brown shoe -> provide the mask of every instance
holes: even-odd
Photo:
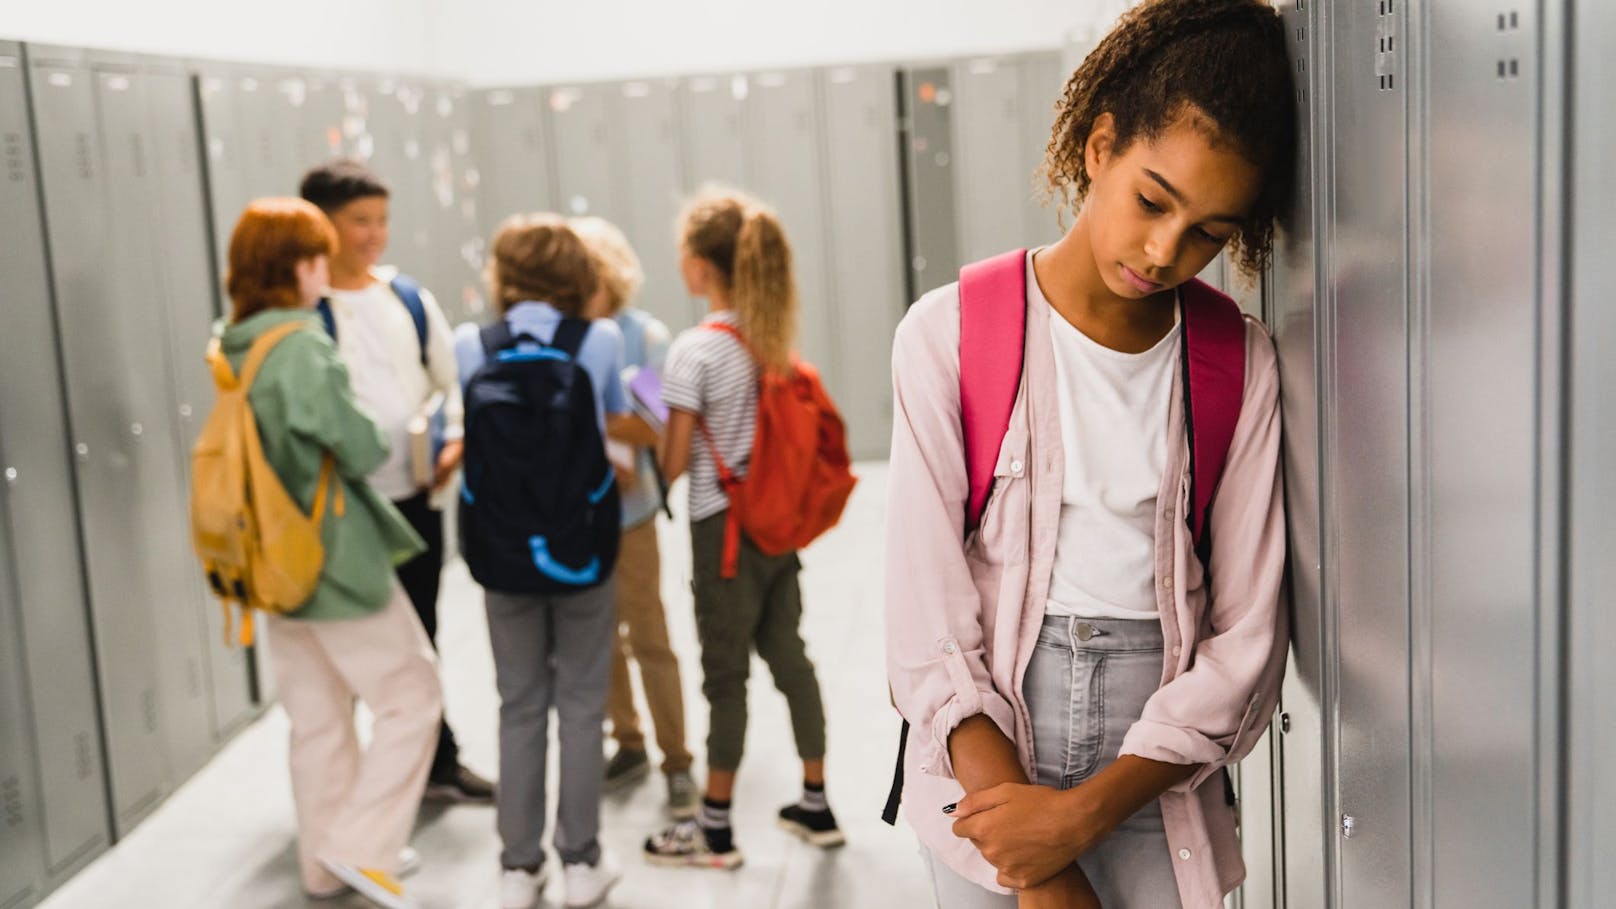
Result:
[[[456,803],[490,804],[494,801],[496,790],[495,783],[482,777],[464,766],[457,766],[453,774],[442,777],[429,779],[424,796],[426,800]]]

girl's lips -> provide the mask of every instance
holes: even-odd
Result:
[[[1143,293],[1152,293],[1160,290],[1163,285],[1147,280],[1125,265],[1121,267],[1124,278],[1133,287]]]

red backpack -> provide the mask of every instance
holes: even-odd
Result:
[[[802,549],[838,522],[857,480],[851,471],[843,420],[821,384],[817,371],[807,362],[793,360],[791,371],[783,376],[764,370],[760,385],[756,427],[747,476],[738,478],[723,460],[704,424],[701,430],[718,471],[720,485],[730,502],[726,525],[721,577],[727,579],[736,577],[741,531],[766,555],[776,556]],[[745,340],[735,327],[722,323],[707,323],[704,328],[729,334],[745,347]]]
[[[994,478],[994,471],[1022,379],[1026,329],[1026,250],[1020,249],[962,267],[960,274],[960,403],[968,482],[964,534],[976,528],[983,514]],[[1243,315],[1233,300],[1196,278],[1181,285],[1184,315],[1182,354],[1184,413],[1190,450],[1191,504],[1189,524],[1203,564],[1211,552],[1206,520],[1224,468],[1243,400],[1245,372],[1245,328]],[[905,718],[901,728],[893,783],[881,819],[895,825],[903,786],[904,754],[910,725]]]

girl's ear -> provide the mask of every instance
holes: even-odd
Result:
[[[1103,172],[1112,160],[1117,135],[1114,116],[1107,112],[1099,115],[1094,121],[1084,147],[1086,169],[1091,179]]]

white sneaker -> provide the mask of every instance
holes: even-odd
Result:
[[[411,876],[419,871],[422,865],[422,860],[418,851],[410,846],[404,846],[399,854],[396,877],[403,878]]]
[[[322,859],[322,863],[330,873],[364,897],[383,909],[415,909],[415,904],[405,896],[403,887],[394,876],[384,871]]]
[[[622,869],[607,851],[603,850],[597,863],[592,866],[584,863],[566,864],[563,870],[565,905],[568,909],[583,909],[595,906],[604,901],[608,893],[622,879]]]
[[[505,869],[502,874],[500,888],[500,909],[533,909],[537,904],[548,878],[548,866],[541,866],[537,872],[531,872],[521,869]]]

